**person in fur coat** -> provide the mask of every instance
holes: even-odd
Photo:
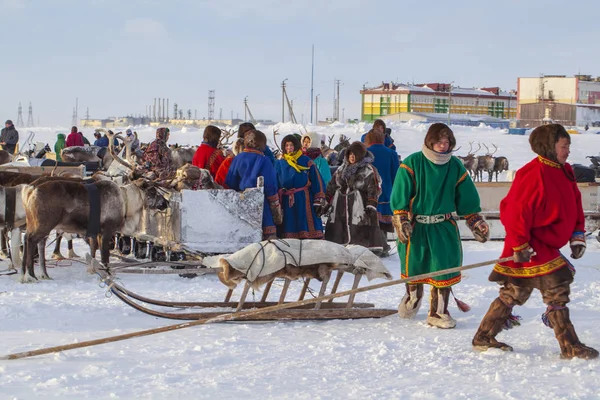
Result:
[[[401,164],[395,179],[391,197],[391,206],[393,213],[392,222],[398,236],[398,252],[401,263],[401,278],[408,278],[412,276],[454,268],[462,265],[462,251],[460,234],[452,212],[465,217],[468,226],[478,241],[485,242],[489,236],[489,227],[478,213],[481,211],[479,195],[473,182],[461,161],[452,155],[452,151],[456,145],[456,140],[451,129],[443,123],[436,123],[431,125],[426,134],[422,151],[410,155]],[[431,326],[445,329],[454,328],[457,324],[448,311],[448,304],[452,286],[460,282],[461,273],[453,273],[409,282],[406,287],[406,293],[400,303],[398,310],[400,318],[413,318],[418,312],[423,295],[423,284],[431,285],[430,307],[427,322]]]
[[[283,154],[282,159],[277,160],[275,166],[280,193],[280,200],[283,211],[283,223],[279,228],[279,237],[284,238],[307,239],[323,239],[323,230],[321,216],[326,207],[325,196],[325,188],[318,170],[313,161],[307,156],[302,154],[300,139],[294,135],[287,135],[282,139],[281,147]]]
[[[225,185],[229,188],[238,191],[242,191],[248,188],[256,187],[258,177],[262,176],[264,180],[264,193],[265,197],[264,202],[262,226],[264,240],[271,239],[276,237],[276,225],[282,224],[282,213],[278,195],[278,191],[277,180],[274,166],[268,158],[263,152],[266,146],[267,140],[263,132],[256,130],[250,130],[245,133],[244,138],[244,150],[239,154],[233,158],[225,179]]]
[[[381,178],[373,164],[373,156],[361,142],[354,142],[345,151],[343,164],[336,170],[327,188],[327,198],[332,207],[331,213],[327,222],[325,232],[325,239],[340,244],[354,244],[366,247],[375,252],[381,253],[387,243],[378,223],[377,210],[378,199],[381,193]]]
[[[598,351],[581,343],[571,322],[568,306],[570,287],[575,272],[574,268],[560,250],[566,243],[570,245],[572,259],[582,258],[586,248],[583,210],[581,197],[572,168],[566,161],[570,150],[570,136],[562,125],[550,124],[537,127],[531,134],[529,139],[532,149],[538,156],[523,167],[519,169],[509,192],[500,205],[500,217],[506,233],[502,257],[513,256],[513,260],[495,265],[489,279],[502,285],[499,295],[492,303],[472,341],[476,349],[498,348],[511,351],[512,347],[495,339],[503,328],[511,327],[515,318],[512,314],[512,307],[525,304],[534,289],[539,289],[547,309],[542,318],[545,324],[553,329],[561,350],[561,357],[590,359],[598,357]]]

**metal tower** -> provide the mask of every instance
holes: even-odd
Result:
[[[215,90],[209,90],[208,105],[208,119],[209,121],[214,119],[215,101]]]
[[[78,124],[78,98],[76,98],[76,105],[73,110],[72,122],[72,126],[77,126]]]
[[[32,104],[30,101],[28,112],[28,118],[27,127],[32,127],[34,126],[34,122],[32,110]]]
[[[17,119],[16,126],[24,126],[24,124],[22,114],[22,107],[20,102],[19,101],[18,111],[18,115]]]

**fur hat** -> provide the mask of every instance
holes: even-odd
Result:
[[[307,147],[309,148],[320,148],[321,146],[322,136],[315,132],[307,132],[304,136],[303,134],[301,141],[302,145],[304,145],[304,142],[307,137],[310,141],[310,145]]]
[[[345,160],[348,161],[350,153],[354,154],[356,162],[360,161],[365,157],[367,153],[367,149],[365,145],[362,142],[356,141],[346,148],[344,156]]]
[[[237,155],[242,152],[245,146],[244,141],[244,139],[240,138],[238,138],[234,143],[231,149],[234,155]]]
[[[204,130],[203,137],[203,141],[207,143],[213,147],[217,147],[218,144],[221,137],[221,130],[217,127],[212,125],[208,125]]]
[[[238,130],[238,138],[239,138],[243,139],[246,132],[251,131],[249,130],[254,130],[256,129],[254,125],[253,124],[249,122],[245,122],[245,123],[240,124]]]
[[[433,150],[433,145],[438,142],[445,137],[449,140],[449,145],[448,152],[452,151],[456,145],[456,140],[453,132],[446,124],[442,123],[433,123],[429,128],[424,140],[424,144],[431,150]]]
[[[265,135],[263,132],[256,130],[250,130],[245,133],[243,141],[244,141],[244,146],[247,148],[263,151],[265,150],[267,140]]]
[[[557,157],[555,148],[555,144],[559,141],[560,138],[566,138],[570,144],[571,140],[569,134],[561,124],[549,124],[547,125],[541,125],[534,129],[530,135],[529,140],[532,151],[541,156],[557,162]]]
[[[281,145],[281,149],[284,154],[285,152],[285,147],[286,143],[291,142],[293,143],[295,152],[301,149],[300,140],[295,134],[290,134],[292,135],[286,135],[282,140]]]
[[[367,147],[371,146],[373,144],[383,144],[385,139],[385,134],[377,130],[372,129],[365,135],[365,139],[364,142]]]

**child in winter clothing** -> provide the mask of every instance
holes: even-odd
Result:
[[[512,310],[515,305],[524,305],[534,289],[538,289],[548,307],[542,318],[547,325],[553,329],[561,350],[561,357],[569,359],[575,357],[590,359],[598,357],[598,351],[580,342],[570,320],[569,310],[566,305],[569,301],[570,287],[574,274],[574,267],[559,250],[569,242],[571,250],[571,258],[580,259],[586,250],[584,219],[581,196],[572,168],[566,161],[569,154],[570,138],[564,127],[558,124],[538,126],[531,134],[529,139],[532,150],[539,155],[519,170],[508,194],[502,201],[500,207],[500,217],[506,233],[502,257],[512,256],[513,260],[495,265],[489,279],[502,285],[499,296],[493,301],[472,342],[476,349],[498,348],[512,351],[512,347],[495,339],[496,335],[513,320]]]
[[[489,236],[489,228],[480,215],[480,200],[475,185],[460,160],[451,154],[457,142],[451,129],[443,123],[435,123],[430,126],[421,152],[414,153],[405,159],[397,173],[391,195],[392,221],[398,236],[398,252],[401,262],[401,274],[402,278],[453,268],[462,265],[462,251],[459,231],[451,213],[455,212],[460,216],[465,216],[469,227],[478,241],[485,242]],[[423,294],[423,284],[431,285],[431,300],[429,314],[427,321],[430,325],[442,328],[454,328],[457,324],[448,311],[448,302],[452,286],[460,282],[461,278],[460,272],[410,282],[407,286],[407,291],[399,306],[399,315],[403,318],[413,318],[419,309]]]
[[[331,179],[331,172],[330,167],[327,161],[323,156],[321,148],[321,140],[320,136],[315,132],[309,132],[302,137],[302,142],[307,144],[305,149],[303,146],[303,151],[305,155],[309,157],[315,163],[323,181],[324,186],[326,187]]]

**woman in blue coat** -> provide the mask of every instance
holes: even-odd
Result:
[[[228,188],[239,191],[243,191],[247,188],[256,187],[258,176],[264,177],[264,192],[265,198],[264,203],[262,227],[263,227],[263,239],[270,239],[276,237],[276,225],[281,224],[282,220],[281,208],[279,202],[277,180],[274,167],[269,158],[265,156],[264,151],[267,142],[266,137],[261,131],[251,130],[244,134],[244,151],[233,158],[226,177],[225,182]]]
[[[309,239],[323,239],[323,227],[320,217],[326,208],[325,189],[322,179],[314,162],[308,157],[302,154],[300,141],[295,135],[288,135],[282,139],[281,147],[283,154],[283,158],[277,161],[275,167],[280,193],[281,204],[283,212],[283,223],[279,230],[279,237],[286,238]]]

